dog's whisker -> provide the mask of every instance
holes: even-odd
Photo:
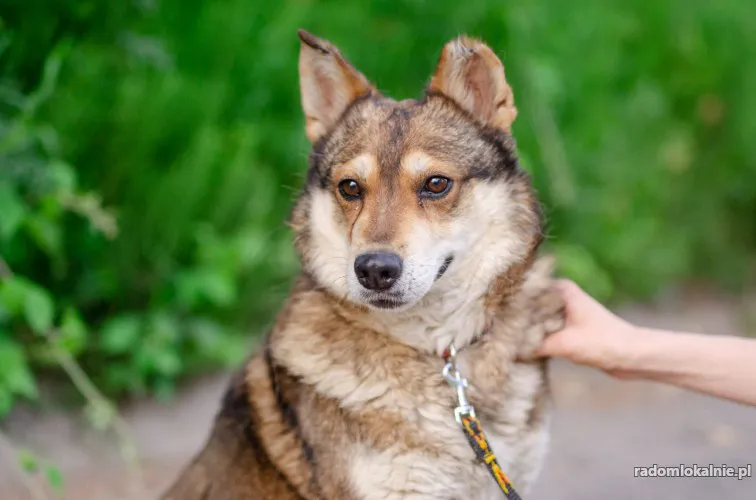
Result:
[[[346,275],[343,275],[338,277],[330,284],[333,285],[334,285],[341,280],[344,280],[345,284],[348,281]]]

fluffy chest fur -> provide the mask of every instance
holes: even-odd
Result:
[[[325,456],[335,470],[329,473],[352,498],[370,499],[389,498],[488,499],[501,494],[485,467],[477,461],[453,415],[457,395],[440,374],[444,363],[438,354],[418,350],[395,339],[393,335],[375,331],[356,310],[336,304],[316,292],[305,292],[282,316],[282,321],[270,337],[270,362],[283,369],[301,389],[297,401],[299,436],[311,449],[313,456]],[[526,490],[539,471],[547,440],[548,391],[545,362],[515,362],[517,356],[526,356],[549,328],[554,328],[560,305],[557,301],[534,315],[534,298],[547,293],[546,280],[532,275],[519,292],[488,321],[489,331],[480,341],[463,348],[459,355],[460,369],[470,382],[469,395],[502,467],[521,492]],[[266,369],[250,370],[250,383],[261,383],[256,377],[267,378]],[[538,314],[552,314],[551,325],[549,319]]]
[[[426,396],[414,412],[402,411],[403,417],[413,429],[407,429],[418,442],[410,446],[401,438],[380,446],[369,443],[354,443],[351,447],[349,477],[357,497],[367,499],[490,499],[503,497],[487,470],[475,457],[461,430],[454,420],[450,407],[454,405],[454,398],[442,397],[436,402]],[[514,396],[504,405],[496,396],[493,401],[490,394],[478,394],[476,408],[488,407],[481,417],[488,438],[501,464],[521,491],[526,491],[539,469],[546,445],[545,394],[543,372],[537,365],[523,365],[512,368],[509,389]],[[490,398],[485,405],[481,398]],[[412,413],[415,420],[408,420]]]

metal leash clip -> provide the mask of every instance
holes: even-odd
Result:
[[[457,366],[457,351],[452,342],[443,354],[445,363],[442,373],[445,380],[456,390],[458,405],[454,410],[455,421],[459,424],[476,456],[485,466],[498,485],[500,489],[508,500],[521,500],[508,478],[500,467],[495,454],[484,434],[481,423],[476,416],[474,408],[467,399],[466,391],[469,382],[461,376]]]
[[[449,385],[455,388],[458,400],[458,406],[454,409],[455,420],[459,425],[463,425],[462,417],[468,415],[476,417],[474,408],[469,402],[465,391],[468,387],[468,383],[467,379],[463,378],[457,367],[456,360],[457,352],[453,342],[444,353],[444,358],[446,362],[442,372],[443,376]]]

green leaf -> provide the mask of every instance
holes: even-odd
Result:
[[[39,470],[39,463],[38,459],[34,453],[27,449],[20,449],[17,456],[19,465],[22,470],[28,474],[36,474]]]
[[[169,344],[156,344],[147,342],[140,346],[135,359],[139,372],[145,375],[157,374],[172,377],[180,373],[183,364],[175,347]]]
[[[63,489],[64,482],[63,477],[59,469],[48,464],[45,468],[45,476],[49,484],[54,491],[61,493]]]
[[[174,376],[180,373],[182,365],[180,357],[176,351],[165,348],[163,349],[154,351],[153,356],[154,370],[161,374],[168,376]]]
[[[8,371],[6,374],[6,382],[7,386],[12,392],[30,399],[35,399],[38,395],[37,387],[32,374],[27,364],[24,360],[23,365],[12,371]]]
[[[106,323],[101,332],[101,346],[104,351],[111,354],[121,354],[134,349],[141,336],[141,321],[139,317],[135,315],[124,315],[113,318]]]
[[[202,279],[202,283],[204,291],[204,295],[211,304],[222,307],[232,305],[237,299],[237,289],[234,277],[226,273],[220,272],[203,273]]]
[[[7,312],[13,316],[21,314],[24,306],[24,301],[29,284],[29,281],[16,275],[0,281],[0,303]]]
[[[5,388],[0,383],[0,418],[6,416],[10,411],[12,407],[13,403],[13,396],[9,389]]]
[[[47,334],[50,330],[53,324],[54,314],[54,303],[52,297],[47,290],[31,282],[26,291],[24,299],[24,316],[29,326],[37,333],[41,335]]]
[[[237,288],[233,275],[218,269],[207,268],[187,272],[177,278],[176,283],[177,291],[181,301],[190,308],[196,307],[202,298],[209,304],[221,307],[233,304],[237,298]]]
[[[68,352],[73,355],[78,354],[85,346],[87,338],[87,327],[76,310],[69,306],[64,312],[60,328],[60,336],[58,340],[61,346]]]
[[[149,319],[149,328],[147,336],[153,343],[163,345],[168,344],[172,344],[178,340],[180,333],[177,319],[168,312],[164,311],[160,311],[151,315]]]
[[[70,193],[75,191],[77,187],[77,181],[75,169],[69,164],[60,160],[52,160],[48,166],[48,174],[55,187],[56,192]]]
[[[24,354],[24,350],[20,344],[13,340],[0,338],[0,386],[10,393],[24,396],[28,398],[37,398],[37,388],[33,377]]]
[[[57,222],[41,216],[27,217],[27,226],[30,236],[39,247],[43,251],[50,257],[55,257],[59,256],[62,246],[62,238],[61,227]]]
[[[13,237],[20,226],[26,214],[27,209],[23,201],[12,188],[10,185],[1,185],[0,190],[0,218],[0,240],[4,241],[8,241]]]
[[[228,332],[219,322],[213,319],[201,317],[196,318],[189,322],[187,331],[190,339],[194,341],[194,346],[200,353],[204,354],[215,349],[218,344],[225,338]]]
[[[45,331],[50,329],[52,319],[53,305],[51,295],[41,286],[19,275],[14,275],[0,282],[0,305],[2,305],[6,312],[13,316],[24,315],[30,325],[36,325],[42,323],[46,326]],[[37,306],[41,307],[40,312],[42,316],[31,321],[28,319],[30,314]]]

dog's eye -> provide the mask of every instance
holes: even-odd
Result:
[[[362,191],[359,185],[355,180],[351,179],[347,179],[340,182],[338,186],[340,193],[344,199],[351,201],[359,199],[362,195]]]
[[[452,185],[452,181],[446,177],[438,176],[434,176],[427,179],[421,191],[420,195],[430,198],[438,198],[444,196],[450,189]]]

